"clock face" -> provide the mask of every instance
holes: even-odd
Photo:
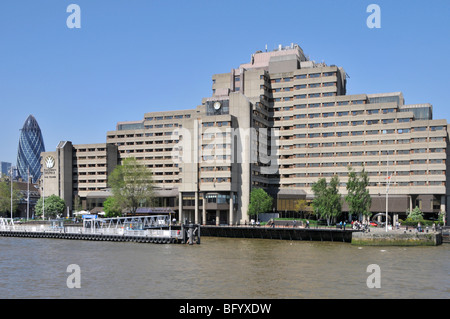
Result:
[[[214,109],[216,110],[220,109],[221,105],[221,103],[219,102],[215,102],[214,105]]]

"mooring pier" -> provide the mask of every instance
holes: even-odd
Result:
[[[53,220],[37,225],[15,225],[13,220],[5,218],[0,218],[0,237],[48,238],[59,239],[80,240],[107,241],[129,241],[141,243],[174,244],[172,243],[196,244],[200,244],[200,226],[195,224],[190,224],[175,226],[171,225],[170,220],[167,215],[111,218],[98,218],[93,215],[83,219],[83,223],[78,226],[65,226],[63,220]]]

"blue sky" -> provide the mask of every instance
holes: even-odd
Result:
[[[450,1],[444,0],[416,1],[365,1],[361,0],[275,1],[229,1],[69,0],[1,0],[0,8],[0,161],[16,162],[19,131],[29,114],[33,114],[40,125],[47,151],[54,150],[60,140],[69,140],[76,144],[106,142],[106,131],[113,130],[118,121],[141,120],[145,112],[195,108],[203,98],[211,95],[211,76],[216,73],[224,73],[248,61],[255,50],[273,49],[279,44],[298,43],[312,60],[342,66],[349,75],[347,94],[403,92],[407,104],[433,103],[435,119],[450,119],[449,101]],[[67,6],[73,2],[81,7],[81,29],[69,29],[66,24]],[[368,29],[366,7],[373,2],[381,7],[381,29]]]

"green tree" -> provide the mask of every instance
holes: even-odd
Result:
[[[419,207],[416,206],[409,214],[407,217],[407,219],[409,219],[413,221],[422,221],[423,219],[423,214],[419,208]]]
[[[38,217],[50,218],[54,218],[58,215],[62,215],[64,213],[66,206],[65,202],[63,199],[56,195],[52,195],[48,197],[47,196],[44,200],[42,197],[37,201],[35,208],[35,215]],[[43,210],[43,200],[44,202],[44,213]]]
[[[351,215],[355,214],[356,215],[361,214],[364,216],[370,216],[370,209],[372,202],[372,200],[368,190],[369,180],[368,174],[365,170],[363,165],[362,170],[359,175],[349,166],[347,187],[348,195],[345,196],[345,200],[349,206],[349,214]]]
[[[307,201],[304,199],[300,199],[295,202],[295,208],[294,206],[295,211],[302,214],[303,217],[305,213],[305,212],[309,212],[309,207]]]
[[[113,196],[117,204],[121,209],[125,209],[133,213],[135,213],[138,207],[148,206],[152,205],[154,196],[152,172],[146,166],[139,162],[134,158],[127,158],[123,160],[122,164],[116,167],[110,175],[108,179],[109,186],[111,187]]]
[[[11,215],[11,184],[9,179],[5,178],[0,181],[0,213],[3,213],[8,219]],[[13,201],[13,213],[17,208],[18,204],[22,196],[20,192],[17,187],[17,185],[13,183],[12,197]]]
[[[250,201],[248,209],[248,214],[251,216],[256,216],[256,217],[261,213],[268,212],[272,210],[272,208],[273,198],[269,195],[261,188],[256,188],[251,191],[250,196]]]
[[[121,217],[122,215],[122,211],[119,204],[117,202],[116,198],[112,196],[110,197],[109,197],[103,202],[103,206],[105,214],[105,217],[109,218],[114,217]]]
[[[342,213],[342,205],[341,196],[339,192],[339,179],[335,174],[332,178],[328,186],[325,178],[320,178],[317,182],[313,184],[312,189],[314,196],[312,203],[313,210],[314,214],[318,216],[327,220],[327,224],[330,225],[331,219],[336,220]]]
[[[82,206],[80,196],[76,195],[74,198],[73,209],[77,212],[82,210]]]

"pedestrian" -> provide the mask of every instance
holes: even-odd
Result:
[[[345,227],[343,228],[345,231],[346,224],[345,220],[343,226]]]

